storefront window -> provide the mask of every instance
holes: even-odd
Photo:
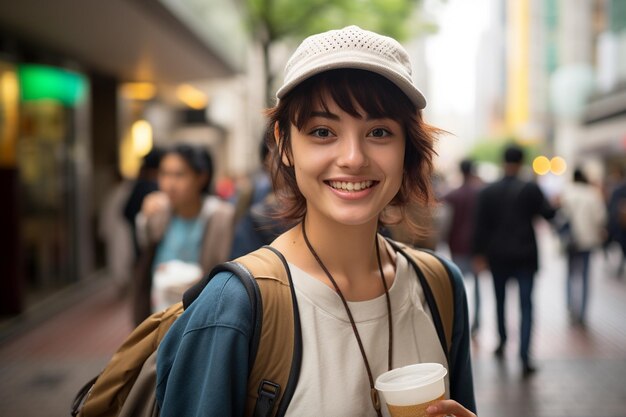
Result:
[[[85,77],[77,73],[54,67],[34,65],[15,65],[0,62],[0,147],[1,153],[0,166],[10,168],[15,172],[17,192],[8,197],[15,222],[19,224],[19,234],[11,244],[20,245],[19,256],[9,261],[20,264],[14,269],[21,272],[8,278],[15,281],[13,287],[20,288],[13,297],[25,298],[19,303],[25,307],[74,281],[78,280],[77,268],[79,244],[77,214],[79,206],[76,146],[77,136],[75,118],[79,107],[84,106],[87,83]]]
[[[22,227],[26,277],[31,294],[57,289],[73,279],[72,262],[72,205],[75,182],[69,150],[72,138],[68,134],[68,122],[70,110],[53,101],[23,102],[17,153],[21,187]]]

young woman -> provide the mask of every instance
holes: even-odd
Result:
[[[269,111],[268,145],[271,153],[271,173],[283,207],[282,217],[298,221],[297,225],[280,236],[270,245],[282,253],[288,262],[295,289],[302,331],[303,353],[298,382],[286,412],[286,416],[380,416],[388,412],[376,410],[371,399],[372,380],[389,369],[420,362],[447,363],[416,275],[406,259],[376,234],[380,226],[397,218],[407,204],[414,201],[428,202],[431,197],[430,179],[435,129],[423,123],[421,112],[426,100],[412,82],[407,52],[394,40],[353,26],[308,37],[287,63],[284,85],[277,91],[278,104]],[[220,273],[209,283],[201,295],[175,323],[159,347],[157,396],[162,416],[244,416],[250,334],[250,305],[242,284],[229,273]],[[450,264],[455,280],[455,317],[451,359],[455,369],[446,379],[448,398],[429,407],[429,415],[473,416],[474,404],[465,295],[459,270]]]
[[[186,264],[196,266],[201,275],[208,272],[216,265],[227,260],[232,240],[234,210],[232,206],[209,194],[213,173],[213,165],[211,157],[205,150],[189,145],[181,144],[165,150],[159,165],[158,180],[159,190],[146,196],[136,220],[137,237],[141,246],[152,249],[144,252],[149,258],[145,263],[146,271],[137,275],[143,277],[143,282],[138,287],[135,295],[136,299],[135,317],[138,324],[150,314],[150,288],[151,276],[160,269],[167,268],[167,264],[172,261],[181,261]]]

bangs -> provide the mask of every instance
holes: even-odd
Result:
[[[331,99],[344,111],[355,118],[389,118],[399,122],[405,122],[416,115],[417,109],[407,96],[393,83],[384,77],[369,71],[354,69],[340,69],[324,72],[312,77],[303,82],[280,101],[289,101],[289,121],[300,130],[311,117],[313,112],[322,109],[329,112],[327,100]]]

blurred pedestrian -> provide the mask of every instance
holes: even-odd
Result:
[[[136,294],[135,319],[139,323],[150,314],[151,308],[150,296],[153,274],[167,272],[168,263],[175,261],[171,266],[176,266],[175,271],[193,271],[193,268],[180,268],[180,263],[197,266],[200,275],[208,272],[216,265],[227,260],[232,241],[234,208],[229,204],[209,194],[210,187],[213,176],[213,162],[207,151],[197,147],[181,144],[166,150],[160,162],[158,178],[159,190],[146,196],[136,222],[138,240],[142,246],[147,249],[141,263]]]
[[[601,193],[597,188],[589,183],[581,169],[575,169],[573,176],[573,183],[565,188],[560,198],[561,210],[567,222],[570,237],[567,240],[566,252],[568,263],[567,288],[567,306],[572,322],[578,324],[584,324],[588,297],[589,279],[589,268],[591,251],[601,245],[605,236],[606,210]],[[580,279],[580,290],[576,283]]]
[[[504,178],[482,190],[478,198],[476,227],[474,235],[474,248],[476,273],[489,268],[492,272],[497,308],[498,331],[500,340],[495,355],[501,359],[504,355],[507,338],[505,311],[506,284],[509,278],[515,278],[519,285],[520,305],[521,309],[520,350],[524,377],[532,374],[536,369],[530,357],[530,349],[533,317],[532,304],[532,293],[535,273],[538,269],[538,254],[533,222],[539,215],[548,220],[554,216],[555,210],[548,202],[536,183],[524,181],[518,177],[523,164],[524,152],[522,148],[516,145],[509,145],[504,152]]]
[[[251,176],[252,191],[250,190],[248,199],[251,205],[246,209],[241,218],[236,224],[231,252],[229,258],[234,259],[244,255],[272,242],[277,237],[290,227],[289,223],[277,218],[278,208],[278,203],[272,188],[271,180],[268,171],[268,161],[269,149],[264,140],[260,147],[260,155],[261,168]]]
[[[133,187],[133,183],[118,174],[118,182],[105,197],[99,214],[98,233],[105,246],[105,257],[107,273],[116,285],[119,295],[123,295],[128,288],[131,280],[135,258],[133,246],[133,235],[132,230],[125,218],[123,211]]]
[[[233,244],[229,258],[234,259],[244,255],[270,243],[289,228],[291,224],[277,217],[278,209],[278,202],[274,193],[269,193],[264,200],[252,206],[239,222],[235,228]]]
[[[605,239],[602,246],[605,261],[608,261],[611,248],[614,242],[618,243],[616,227],[618,225],[612,223],[610,213],[611,198],[614,192],[619,186],[623,184],[625,175],[624,168],[620,163],[616,165],[612,165],[607,168],[607,172],[602,185],[602,192],[608,216],[606,227],[606,232]]]
[[[262,202],[265,197],[272,191],[271,179],[267,170],[267,160],[269,152],[268,148],[263,137],[259,145],[259,149],[260,167],[249,175],[242,175],[237,178],[235,182],[235,191],[228,200],[235,206],[235,224],[238,224],[254,205]]]
[[[471,330],[474,335],[480,326],[480,294],[479,275],[475,272],[472,260],[472,245],[474,229],[475,208],[478,195],[483,185],[481,181],[474,173],[474,166],[472,161],[468,159],[463,159],[459,166],[463,179],[461,186],[451,191],[442,198],[451,210],[450,217],[450,222],[447,232],[446,240],[448,244],[453,261],[460,269],[464,276],[470,276],[474,282],[474,313]]]
[[[620,246],[622,254],[618,268],[616,272],[616,276],[619,280],[623,277],[624,269],[626,262],[626,182],[623,181],[615,187],[610,197],[608,205],[608,213],[609,217],[608,222],[608,228],[609,234]]]
[[[148,154],[143,157],[142,163],[139,173],[126,202],[123,213],[131,231],[134,250],[134,259],[135,263],[139,259],[140,249],[136,234],[135,221],[137,216],[141,209],[145,197],[149,194],[158,190],[158,183],[157,183],[159,164],[164,151],[159,147],[153,147]]]

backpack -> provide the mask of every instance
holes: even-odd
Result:
[[[72,406],[71,415],[75,417],[157,417],[159,413],[156,401],[156,359],[158,346],[172,324],[199,295],[213,277],[221,272],[230,272],[239,278],[246,290],[252,307],[254,324],[250,347],[250,365],[245,416],[258,417],[284,416],[297,384],[302,356],[302,342],[296,296],[287,262],[280,252],[268,245],[259,250],[216,267],[201,281],[184,294],[183,301],[150,316],[131,333],[101,373],[86,384],[77,394]],[[394,249],[404,255],[415,270],[424,292],[442,348],[451,367],[449,352],[451,346],[454,311],[454,289],[453,276],[444,263],[432,252],[415,249],[387,239]]]

